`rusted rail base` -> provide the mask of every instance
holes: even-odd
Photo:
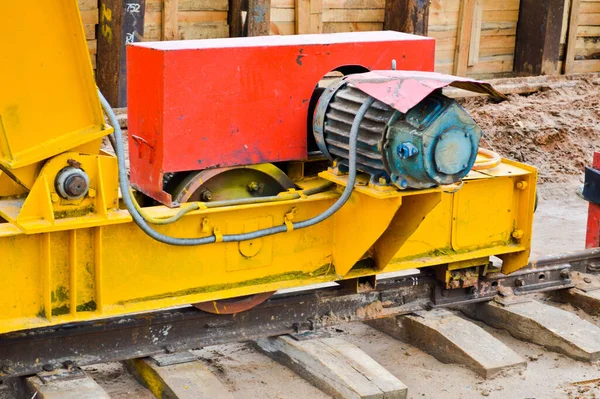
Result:
[[[597,271],[600,263],[600,248],[544,258],[531,263],[529,267],[511,275],[487,274],[476,287],[454,290],[441,290],[433,276],[428,274],[426,269],[417,275],[377,280],[377,287],[368,291],[352,291],[349,284],[317,290],[279,295],[249,311],[235,315],[216,315],[208,314],[191,307],[76,324],[0,335],[0,378],[30,375],[66,365],[82,366],[112,361],[118,361],[232,342],[254,340],[258,338],[316,330],[324,326],[410,313],[433,307],[487,301],[500,293],[517,295],[574,287],[570,277],[572,272],[592,273]]]

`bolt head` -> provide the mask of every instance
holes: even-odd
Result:
[[[212,200],[212,194],[210,191],[206,190],[207,191],[202,192],[200,197],[202,201],[206,202]]]
[[[248,191],[253,192],[258,191],[259,187],[258,183],[253,181],[252,181],[248,183],[247,187]]]
[[[64,190],[69,196],[74,197],[78,197],[85,193],[88,188],[86,180],[82,176],[76,175],[66,177],[64,184]]]
[[[42,369],[45,371],[52,371],[56,369],[57,367],[56,365],[49,363],[42,365]]]
[[[565,279],[570,278],[570,271],[567,269],[563,269],[565,270],[561,270],[560,275],[561,278]]]
[[[585,283],[589,283],[588,284],[592,282],[592,279],[589,277],[584,277],[584,279],[583,279]]]
[[[523,278],[516,278],[514,282],[515,286],[520,287],[524,286],[525,284],[525,282]]]
[[[517,181],[516,187],[521,190],[523,190],[527,188],[528,187],[528,183],[525,181],[519,181],[518,183]]]
[[[73,200],[77,200],[84,197],[88,193],[89,185],[89,176],[81,169],[70,166],[69,167],[63,168],[57,175],[55,179],[55,186],[57,194],[64,199]]]

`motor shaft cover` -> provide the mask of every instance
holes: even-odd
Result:
[[[399,188],[422,188],[455,183],[468,173],[475,162],[482,131],[464,109],[454,100],[442,95],[440,90],[434,90],[406,112],[402,112],[380,101],[376,101],[369,109],[360,125],[357,147],[357,169],[371,175],[371,181],[377,184],[384,178]],[[352,123],[359,108],[370,96],[355,86],[351,81],[344,79],[328,88],[319,99],[313,119],[313,129],[317,143],[321,151],[332,160],[337,159],[341,167],[348,167],[349,136]]]

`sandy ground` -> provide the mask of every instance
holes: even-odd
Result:
[[[482,144],[506,156],[535,165],[540,169],[540,203],[535,217],[532,257],[580,249],[584,246],[587,204],[574,194],[581,181],[583,164],[590,164],[592,149],[600,147],[600,97],[598,75],[589,75],[576,85],[526,96],[512,96],[509,103],[493,104],[483,99],[469,99],[462,103],[487,132]],[[535,345],[515,339],[506,332],[478,324],[529,361],[527,370],[485,380],[462,366],[442,363],[412,346],[381,333],[362,323],[353,323],[328,330],[334,336],[340,336],[358,346],[406,384],[411,398],[600,398],[600,384],[573,385],[574,382],[600,378],[600,365],[578,362]],[[196,352],[201,359],[237,398],[328,398],[323,393],[286,368],[259,353],[248,344],[241,343],[206,348]],[[114,398],[152,398],[151,393],[136,383],[117,362],[84,368]],[[0,399],[7,399],[11,397],[0,384]],[[598,321],[575,309],[569,309],[600,325]]]
[[[485,131],[485,135],[482,139],[482,146],[497,151],[505,157],[537,166],[540,172],[540,182],[568,182],[573,176],[577,176],[592,157],[593,152],[599,142],[600,132],[600,74],[590,74],[571,81],[572,85],[550,90],[540,91],[527,96],[519,95],[509,95],[510,101],[497,104],[483,97],[463,100],[463,105],[470,113],[474,119]]]

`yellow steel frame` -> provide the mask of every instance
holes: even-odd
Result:
[[[31,8],[27,2],[0,2],[0,85],[0,277],[0,333],[137,312],[377,274],[411,268],[452,264],[496,255],[503,259],[503,272],[511,272],[526,265],[529,253],[537,171],[532,167],[505,160],[491,171],[471,172],[460,189],[439,188],[413,191],[379,190],[360,177],[349,201],[335,215],[316,226],[240,243],[217,243],[196,247],[178,247],[161,244],[146,236],[133,222],[128,212],[119,207],[116,158],[100,152],[100,138],[113,130],[104,125],[75,0],[61,2],[41,1]],[[157,231],[180,238],[245,232],[314,217],[332,205],[346,184],[346,177],[327,170],[318,177],[296,182],[302,188],[318,185],[325,179],[337,183],[337,190],[288,201],[205,209],[190,212],[175,224],[156,226]],[[90,189],[86,197],[75,201],[63,200],[57,193],[53,183],[62,168],[77,163],[90,177]],[[153,218],[171,217],[177,210],[161,206],[143,210]]]
[[[197,247],[173,247],[153,241],[132,222],[129,213],[116,207],[116,168],[113,157],[66,153],[50,159],[27,198],[0,200],[0,215],[8,222],[0,224],[0,270],[4,283],[0,295],[0,333],[10,331],[158,309],[167,307],[406,269],[445,264],[494,255],[504,258],[503,271],[510,272],[524,266],[529,254],[536,174],[534,168],[508,161],[490,172],[473,172],[457,192],[446,192],[440,188],[417,191],[395,192],[387,198],[379,198],[365,187],[357,188],[346,205],[331,218],[313,227],[240,243],[218,243]],[[191,212],[175,224],[156,227],[164,234],[182,237],[240,233],[281,224],[292,213],[295,220],[305,220],[325,210],[340,196],[335,190],[309,197],[273,203],[206,209]],[[50,182],[69,158],[85,164],[95,195],[76,204],[57,200]],[[171,217],[177,210],[159,206],[144,209],[154,218]],[[299,183],[313,186],[319,179]],[[368,257],[374,262],[360,262]]]

